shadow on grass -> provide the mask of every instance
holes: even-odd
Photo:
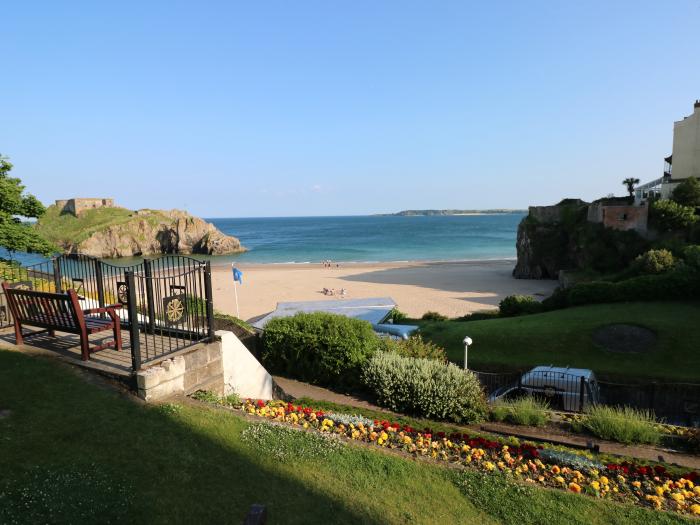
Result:
[[[266,504],[271,522],[300,523],[328,522],[328,516],[335,523],[371,523],[380,518],[350,509],[341,501],[330,497],[271,467],[230,436],[241,431],[247,424],[241,419],[204,410],[189,410],[172,406],[150,407],[84,382],[73,370],[44,358],[30,357],[17,352],[0,350],[0,409],[5,415],[0,421],[1,453],[0,458],[0,522],[104,523],[117,522],[152,523],[241,523],[252,503]]]

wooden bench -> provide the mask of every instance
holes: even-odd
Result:
[[[85,361],[89,360],[90,354],[112,346],[121,351],[122,345],[120,319],[116,312],[122,305],[111,305],[101,308],[81,309],[77,293],[73,290],[69,290],[65,293],[54,293],[12,288],[4,281],[1,286],[6,296],[8,305],[14,319],[14,326],[17,346],[23,344],[22,325],[46,329],[39,332],[34,332],[26,336],[47,332],[54,337],[56,330],[80,335],[81,345],[81,358]],[[112,329],[114,340],[91,348],[90,349],[88,335]],[[96,314],[107,314],[109,319],[104,318]]]

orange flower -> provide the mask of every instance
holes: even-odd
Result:
[[[581,487],[577,484],[573,482],[572,482],[568,484],[568,489],[575,493],[580,493],[581,491]]]

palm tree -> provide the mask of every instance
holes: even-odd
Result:
[[[627,190],[629,193],[631,199],[635,198],[634,197],[634,189],[635,185],[639,184],[640,180],[641,179],[629,177],[623,180],[622,183],[627,186]]]

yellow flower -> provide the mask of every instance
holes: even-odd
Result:
[[[693,488],[694,492],[697,496],[700,496],[700,485],[696,486]]]
[[[683,495],[680,493],[676,492],[671,494],[671,498],[675,501],[680,503],[684,501],[685,499]]]
[[[609,482],[608,478],[605,476],[601,476],[599,479],[600,483],[604,484],[602,485],[607,485]],[[623,479],[620,481],[624,481],[624,477]],[[620,477],[622,477],[621,475]]]
[[[690,506],[690,513],[696,515],[700,515],[700,504],[694,504]]]
[[[555,480],[556,481],[561,484],[564,484],[565,482],[564,478],[560,476],[556,476],[558,477],[554,478]]]
[[[590,485],[595,491],[599,491],[600,489],[600,483],[597,481],[592,481]]]
[[[484,466],[488,471],[492,471],[495,469],[495,465],[492,462],[488,461],[484,464]]]
[[[633,481],[631,484],[632,486],[636,488],[640,488],[641,486],[641,482],[637,481]]]
[[[656,488],[655,486],[655,491],[658,496],[663,496],[664,492],[664,488],[662,487],[657,486]]]

